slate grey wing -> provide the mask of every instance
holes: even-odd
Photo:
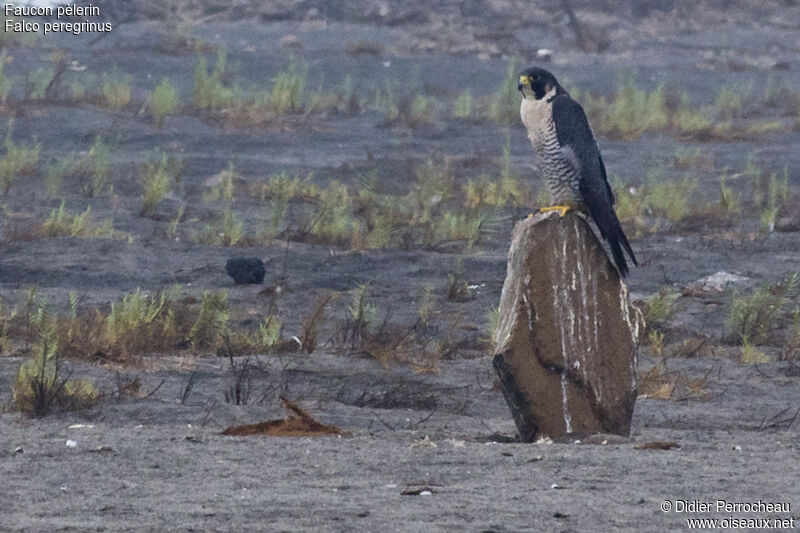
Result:
[[[623,278],[629,272],[625,254],[626,251],[634,265],[638,264],[624,231],[614,210],[615,198],[607,178],[606,171],[600,152],[584,111],[580,105],[565,94],[560,94],[553,101],[553,120],[561,149],[566,152],[572,152],[570,159],[580,166],[578,188],[579,194],[590,216],[598,227],[602,236],[608,243],[620,274]]]

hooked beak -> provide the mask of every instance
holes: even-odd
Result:
[[[525,94],[522,88],[526,87],[530,88],[531,86],[530,78],[528,76],[520,75],[518,79],[518,90],[522,93],[524,98]]]

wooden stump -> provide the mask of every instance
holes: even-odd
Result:
[[[636,395],[635,373],[637,339],[644,325],[641,313],[630,303],[627,289],[586,220],[573,212],[561,217],[556,213],[541,213],[516,224],[509,253],[507,275],[502,292],[493,364],[503,386],[503,391],[523,441],[530,442],[541,436],[557,437],[572,433],[579,434],[603,432],[628,436]]]

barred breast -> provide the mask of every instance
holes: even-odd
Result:
[[[537,100],[530,98],[522,99],[521,110],[521,119],[527,130],[536,155],[537,161],[551,195],[551,204],[578,206],[582,204],[579,188],[580,170],[579,163],[569,149],[564,150],[559,143],[552,115],[552,103],[547,102],[548,98]]]

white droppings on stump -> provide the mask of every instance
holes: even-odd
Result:
[[[515,225],[509,252],[508,270],[500,302],[497,341],[494,364],[503,385],[503,391],[523,440],[532,441],[542,434],[552,436],[583,432],[628,433],[635,399],[635,349],[642,326],[641,312],[631,305],[627,288],[608,258],[603,247],[589,225],[581,216],[573,213],[561,218],[557,213],[540,214]]]

